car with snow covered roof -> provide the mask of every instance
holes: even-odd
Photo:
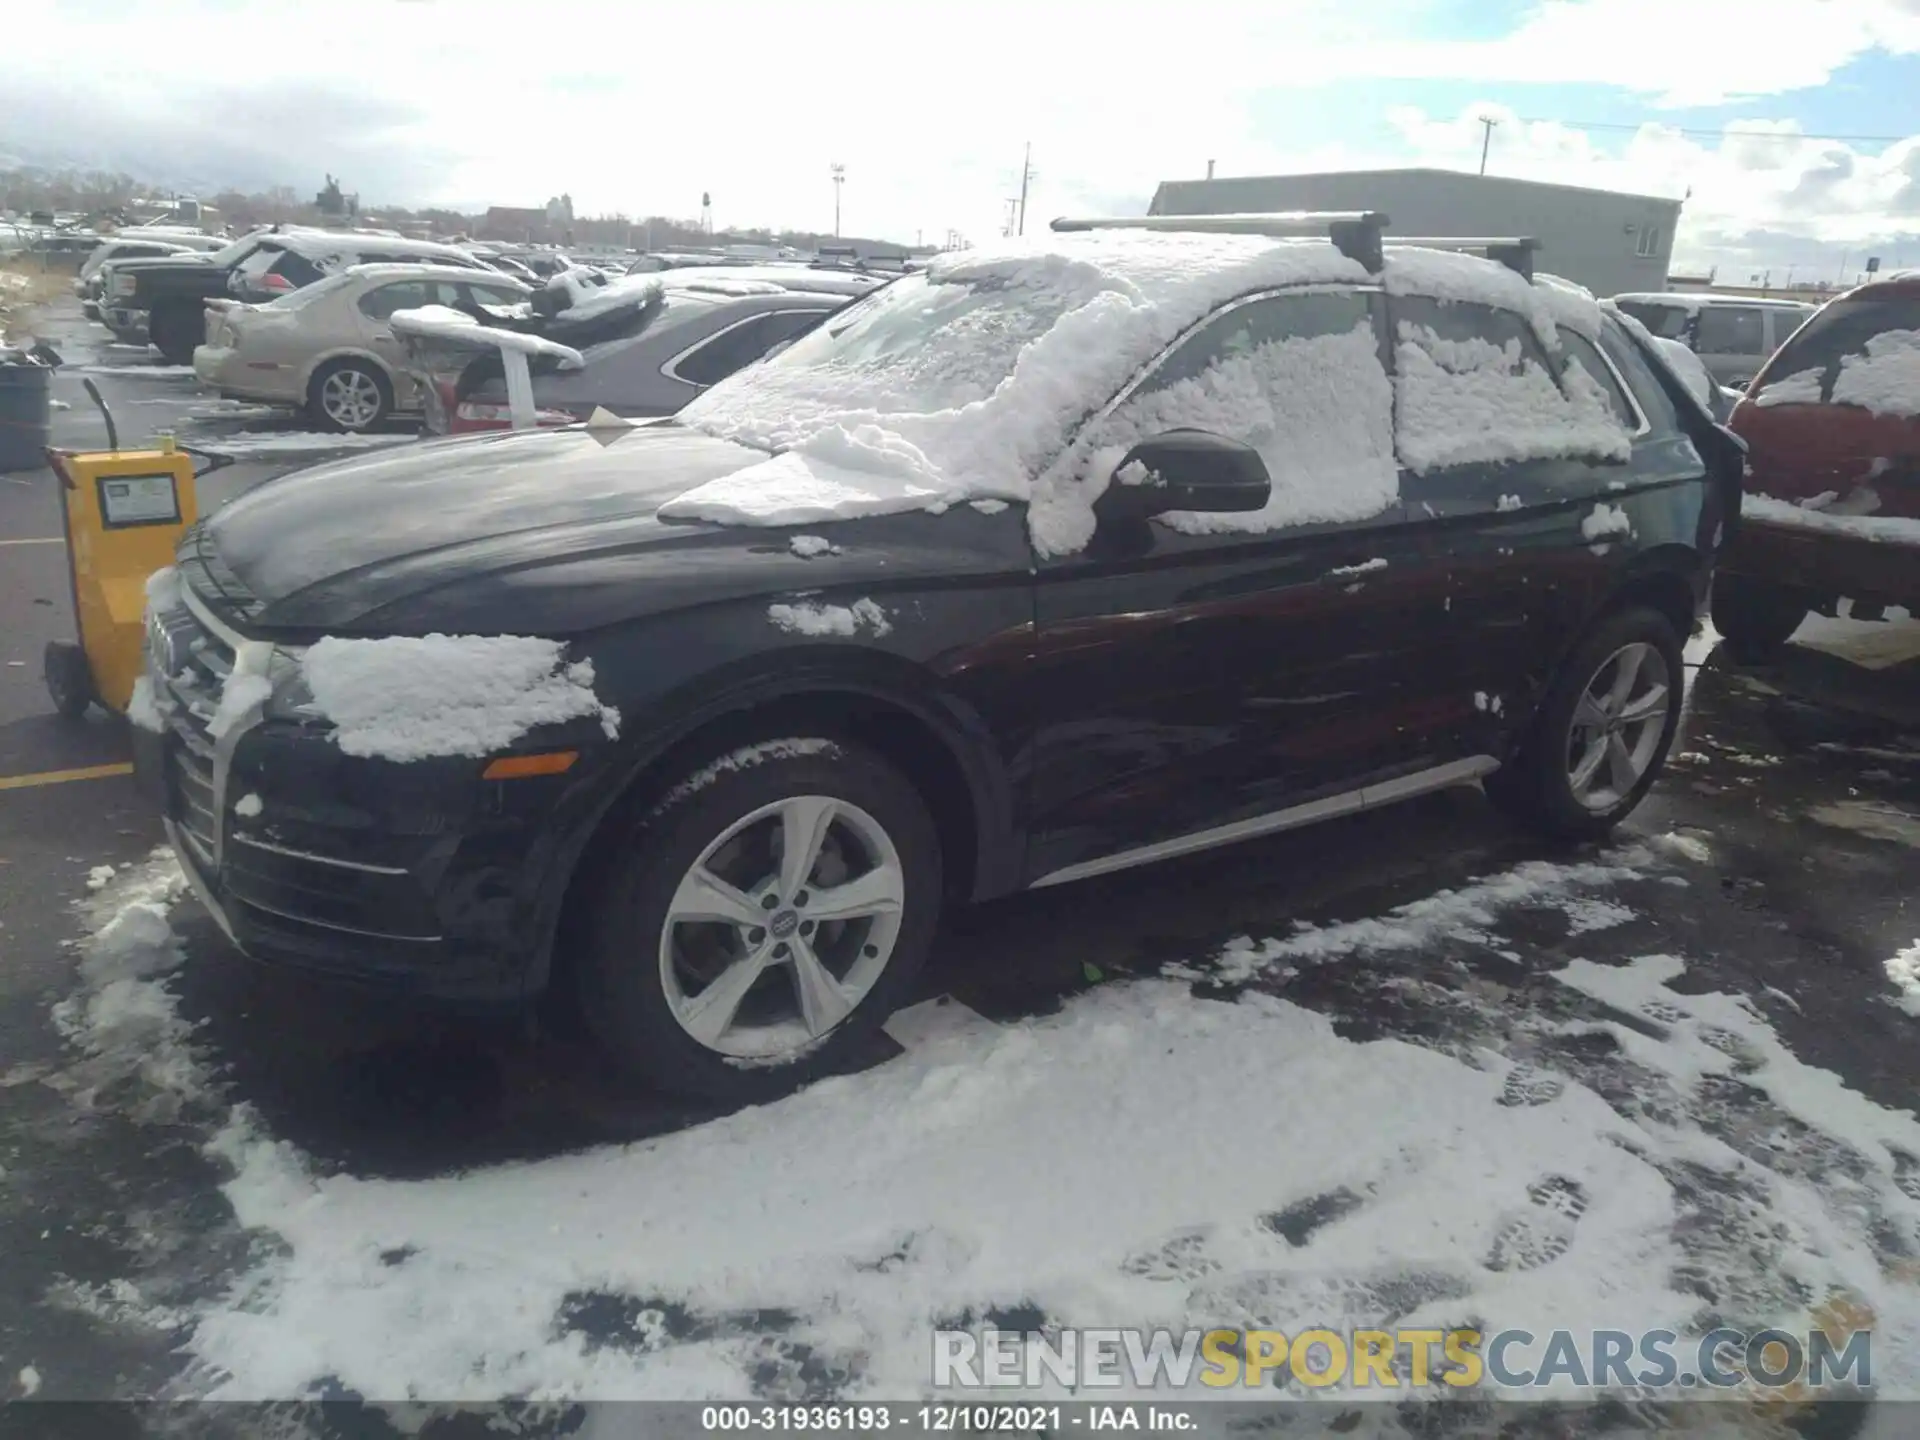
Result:
[[[116,264],[102,306],[102,319],[124,340],[150,341],[172,364],[192,364],[194,348],[205,342],[205,302],[210,299],[268,300],[316,281],[324,274],[375,261],[434,263],[497,274],[485,261],[457,247],[387,235],[310,229],[302,227],[277,227],[250,234],[209,255],[173,256]]]
[[[1716,579],[1712,605],[1714,627],[1745,659],[1764,659],[1790,638],[1811,611],[1834,615],[1841,600],[1850,601],[1849,619],[1886,619],[1892,609],[1920,615],[1920,271],[1870,282],[1830,301],[1771,358],[1734,410],[1729,423],[1750,448],[1742,523]]]
[[[316,426],[328,430],[363,433],[399,414],[419,412],[423,396],[403,363],[405,350],[389,324],[394,312],[426,306],[512,306],[526,303],[534,291],[504,274],[433,264],[378,263],[357,265],[263,302],[208,299],[207,340],[193,351],[196,376],[224,398],[302,408]]]
[[[615,1061],[665,1087],[727,1100],[769,1095],[853,1061],[910,988],[947,905],[1071,882],[1481,781],[1500,804],[1557,836],[1600,836],[1635,807],[1659,773],[1681,713],[1682,653],[1739,487],[1740,450],[1658,355],[1575,286],[1529,277],[1524,246],[1491,247],[1510,259],[1383,245],[1379,216],[1143,219],[942,257],[872,293],[663,421],[558,427],[437,441],[285,474],[230,502],[190,530],[150,590],[148,667],[130,707],[140,774],[197,894],[239,948],[263,959],[469,1002],[568,994]]]

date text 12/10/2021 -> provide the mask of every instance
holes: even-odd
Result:
[[[1089,1432],[1128,1431],[1188,1432],[1198,1427],[1187,1407],[1157,1403],[1134,1403],[1054,1405],[968,1403],[939,1404],[831,1403],[827,1404],[739,1404],[702,1406],[700,1422],[702,1432],[765,1432],[874,1434],[896,1432],[903,1435],[1003,1433],[1057,1435],[1079,1429]]]

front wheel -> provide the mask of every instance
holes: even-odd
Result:
[[[1680,641],[1671,622],[1654,610],[1636,607],[1613,615],[1601,623],[1566,661],[1536,716],[1532,730],[1512,764],[1487,779],[1487,792],[1499,805],[1534,827],[1562,839],[1601,838],[1640,803],[1664,763],[1680,720],[1684,673]]]
[[[858,1056],[907,992],[936,934],[942,889],[940,848],[934,825],[915,787],[887,761],[848,742],[791,737],[745,747],[681,779],[643,820],[616,838],[603,875],[595,924],[577,971],[584,1017],[615,1060],[656,1087],[723,1103],[769,1098],[839,1069]]]
[[[1715,577],[1710,604],[1711,621],[1735,658],[1747,663],[1765,661],[1780,649],[1801,626],[1810,607],[1805,594],[1770,581],[1723,572]]]

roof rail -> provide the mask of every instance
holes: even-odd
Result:
[[[1101,229],[1142,229],[1159,231],[1250,234],[1281,238],[1328,238],[1341,252],[1376,275],[1383,267],[1382,232],[1389,222],[1386,215],[1373,211],[1287,212],[1214,214],[1209,216],[1059,217],[1050,224],[1055,232],[1074,232]]]
[[[1508,268],[1530,282],[1534,277],[1534,252],[1540,248],[1540,241],[1531,237],[1395,237],[1391,239],[1394,245],[1467,253],[1477,253]]]

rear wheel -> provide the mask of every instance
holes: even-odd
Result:
[[[154,309],[149,320],[149,339],[169,363],[179,365],[192,364],[195,348],[204,342],[204,312],[180,305],[169,305]]]
[[[916,789],[891,764],[857,746],[834,740],[794,738],[745,747],[682,779],[650,814],[617,839],[604,871],[594,926],[577,971],[583,1018],[622,1067],[657,1087],[712,1100],[737,1101],[776,1096],[856,1060],[907,993],[936,933],[941,892],[941,858],[935,827]]]
[[[1635,607],[1604,619],[1566,661],[1536,716],[1534,726],[1513,763],[1487,779],[1487,792],[1501,807],[1533,827],[1564,839],[1602,837],[1639,804],[1664,764],[1680,719],[1684,676],[1680,641],[1671,622],[1654,610]]]
[[[315,372],[309,384],[309,415],[314,424],[329,430],[358,433],[369,430],[391,414],[393,407],[392,390],[386,376],[370,363],[349,359],[332,361]]]
[[[1811,606],[1806,594],[1775,582],[1723,572],[1715,577],[1711,599],[1711,616],[1715,629],[1724,639],[1735,658],[1749,662],[1762,661],[1772,656],[1798,630]]]

